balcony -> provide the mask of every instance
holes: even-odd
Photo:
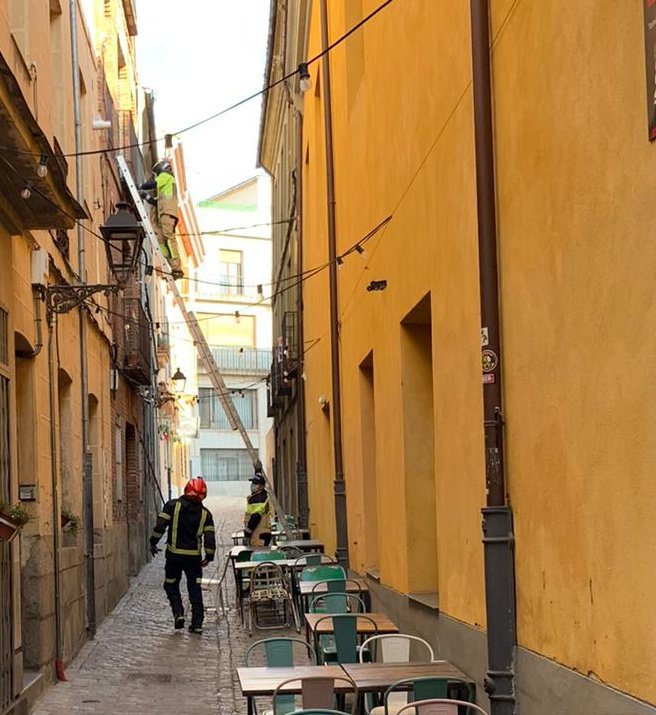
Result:
[[[126,378],[135,384],[146,386],[151,384],[153,369],[151,358],[150,324],[139,298],[125,297],[123,301],[124,329],[124,339],[120,359],[122,371]]]
[[[166,367],[170,360],[170,341],[168,323],[166,322],[160,324],[159,330],[156,334],[156,353],[158,366],[160,369]]]
[[[228,374],[237,375],[266,375],[269,371],[269,367],[271,359],[271,351],[266,349],[229,347],[211,347],[211,351],[214,359],[220,371]],[[205,366],[199,362],[199,372],[206,373]]]

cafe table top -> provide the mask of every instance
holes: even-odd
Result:
[[[376,629],[370,621],[364,618],[358,618],[357,627],[357,632],[361,634],[383,634],[398,633],[400,629],[385,614],[379,613],[364,613],[359,615],[367,617],[375,622]],[[333,632],[332,619],[329,614],[313,613],[305,613],[306,624],[310,632],[317,634],[328,634]],[[317,624],[322,618],[325,619],[321,623]]]
[[[229,556],[234,559],[241,553],[245,551],[252,552],[263,552],[276,551],[280,550],[276,547],[250,546],[237,545],[232,547],[229,551]]]
[[[296,563],[296,559],[283,559],[281,560],[273,560],[269,562],[265,561],[251,561],[235,562],[234,566],[236,570],[240,571],[244,570],[247,571],[252,569],[256,566],[263,563],[273,563],[285,568],[293,568]]]
[[[344,670],[338,665],[299,665],[291,667],[242,667],[236,668],[242,694],[247,697],[271,695],[280,683],[293,678],[298,679],[311,677],[346,678]],[[301,693],[301,683],[297,682],[284,687],[284,693]],[[336,680],[334,689],[345,691],[351,690],[347,682]]]
[[[291,540],[287,541],[278,539],[276,542],[279,548],[288,547],[294,547],[304,551],[324,550],[324,544],[321,540],[315,539],[305,539]]]
[[[301,596],[321,595],[327,593],[327,585],[325,581],[299,581],[299,588]],[[347,578],[345,584],[346,592],[351,593],[366,592],[369,590],[366,582],[360,578]],[[316,590],[313,589],[317,586]]]
[[[342,668],[355,683],[360,691],[365,692],[382,691],[397,681],[405,679],[427,677],[460,679],[472,683],[471,679],[448,661],[442,660],[433,662],[385,663],[368,663],[342,664]]]

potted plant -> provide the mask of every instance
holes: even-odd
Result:
[[[30,519],[30,513],[20,504],[9,504],[2,502],[0,504],[0,541],[11,541],[16,535],[22,526],[24,526]]]
[[[63,506],[61,513],[61,528],[74,536],[77,536],[80,526],[80,518],[68,508]]]

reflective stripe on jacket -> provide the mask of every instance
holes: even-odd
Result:
[[[270,505],[267,492],[264,489],[248,496],[244,519],[245,533],[248,537],[256,531],[258,534],[270,531],[270,520],[269,515],[270,509]]]
[[[212,515],[200,502],[190,500],[184,497],[167,502],[158,516],[157,521],[150,538],[151,544],[156,545],[168,527],[167,545],[166,549],[167,553],[185,556],[201,556],[201,547],[204,543],[205,554],[209,561],[213,559],[216,547],[215,542],[215,530]]]

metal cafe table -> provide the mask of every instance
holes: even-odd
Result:
[[[384,614],[366,612],[358,615],[367,617],[365,618],[358,618],[356,628],[358,634],[367,636],[371,635],[394,634],[399,632],[399,627]],[[332,619],[329,614],[321,613],[305,613],[306,635],[308,643],[316,643],[319,636],[333,633]],[[375,628],[371,622],[372,620],[375,624]],[[319,623],[322,618],[324,620]]]
[[[254,715],[254,706],[253,699],[257,696],[272,696],[278,685],[286,680],[294,678],[324,677],[329,678],[345,678],[345,673],[340,665],[301,665],[290,667],[237,667],[237,674],[242,694],[247,698],[248,715]],[[293,694],[301,694],[301,682],[297,681],[284,687],[283,692]],[[335,690],[341,692],[349,692],[348,683],[336,679]]]
[[[230,533],[230,537],[234,545],[240,545],[245,537],[244,530]],[[299,528],[295,527],[291,530],[294,534],[298,534],[301,540],[308,540],[310,537],[310,530],[306,528]],[[277,530],[273,530],[271,532],[273,540],[277,539],[285,532]]]
[[[395,682],[406,679],[427,677],[438,678],[452,678],[467,681],[473,688],[475,684],[472,679],[446,660],[439,660],[431,662],[381,663],[363,663],[345,664],[341,666],[346,673],[355,683],[361,692],[382,692]]]

